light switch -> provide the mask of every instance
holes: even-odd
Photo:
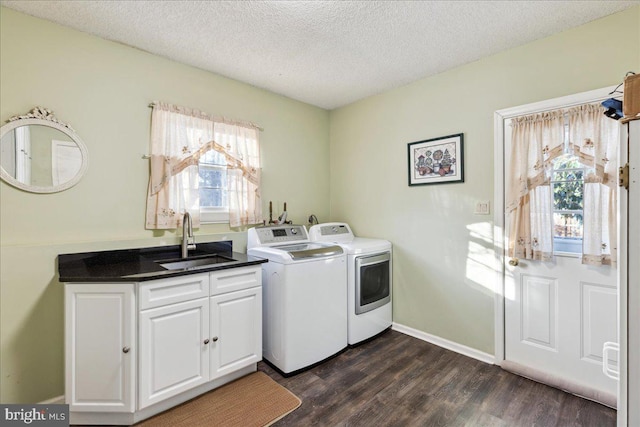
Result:
[[[490,201],[477,201],[475,207],[474,214],[479,215],[489,215],[490,213]]]

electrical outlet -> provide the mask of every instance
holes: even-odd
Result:
[[[474,214],[479,215],[489,215],[490,213],[490,201],[477,201],[475,207]]]

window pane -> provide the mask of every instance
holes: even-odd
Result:
[[[554,210],[582,210],[583,208],[582,202],[583,196],[583,181],[568,181],[566,182],[554,183],[553,188]]]
[[[199,174],[200,178],[199,183],[200,187],[226,188],[226,170],[217,168],[208,168],[201,165],[199,169]]]
[[[566,181],[583,180],[584,170],[570,170],[566,171],[556,170],[554,172],[553,181]]]
[[[226,161],[224,156],[220,153],[214,150],[208,150],[200,159],[200,163],[216,165],[226,165]]]
[[[200,196],[200,207],[227,207],[227,193],[226,189],[222,189],[200,188],[199,192]]]
[[[566,169],[579,168],[583,167],[579,162],[577,156],[563,156],[554,161],[553,165],[554,169]]]
[[[567,238],[565,237],[578,238],[583,238],[583,218],[582,214],[572,213],[556,213],[554,215],[554,237]]]
[[[200,158],[199,169],[199,182],[200,204],[200,208],[227,208],[228,204],[227,189],[227,176],[226,159],[222,154],[214,150],[209,150]]]

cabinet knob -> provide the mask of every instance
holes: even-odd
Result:
[[[124,353],[129,353],[130,349],[131,348],[126,346],[125,347],[124,346],[122,350],[123,352]]]
[[[519,259],[517,258],[513,258],[508,261],[509,265],[514,266],[518,266],[519,264]]]
[[[205,345],[209,343],[210,341],[208,338],[204,340],[204,343]]]
[[[217,342],[219,338],[216,336],[212,338],[213,343],[214,342]]]

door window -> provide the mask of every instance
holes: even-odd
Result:
[[[553,204],[554,253],[558,254],[565,253],[582,254],[583,224],[583,210],[584,178],[589,171],[578,160],[577,156],[566,154],[554,160],[551,180]]]

